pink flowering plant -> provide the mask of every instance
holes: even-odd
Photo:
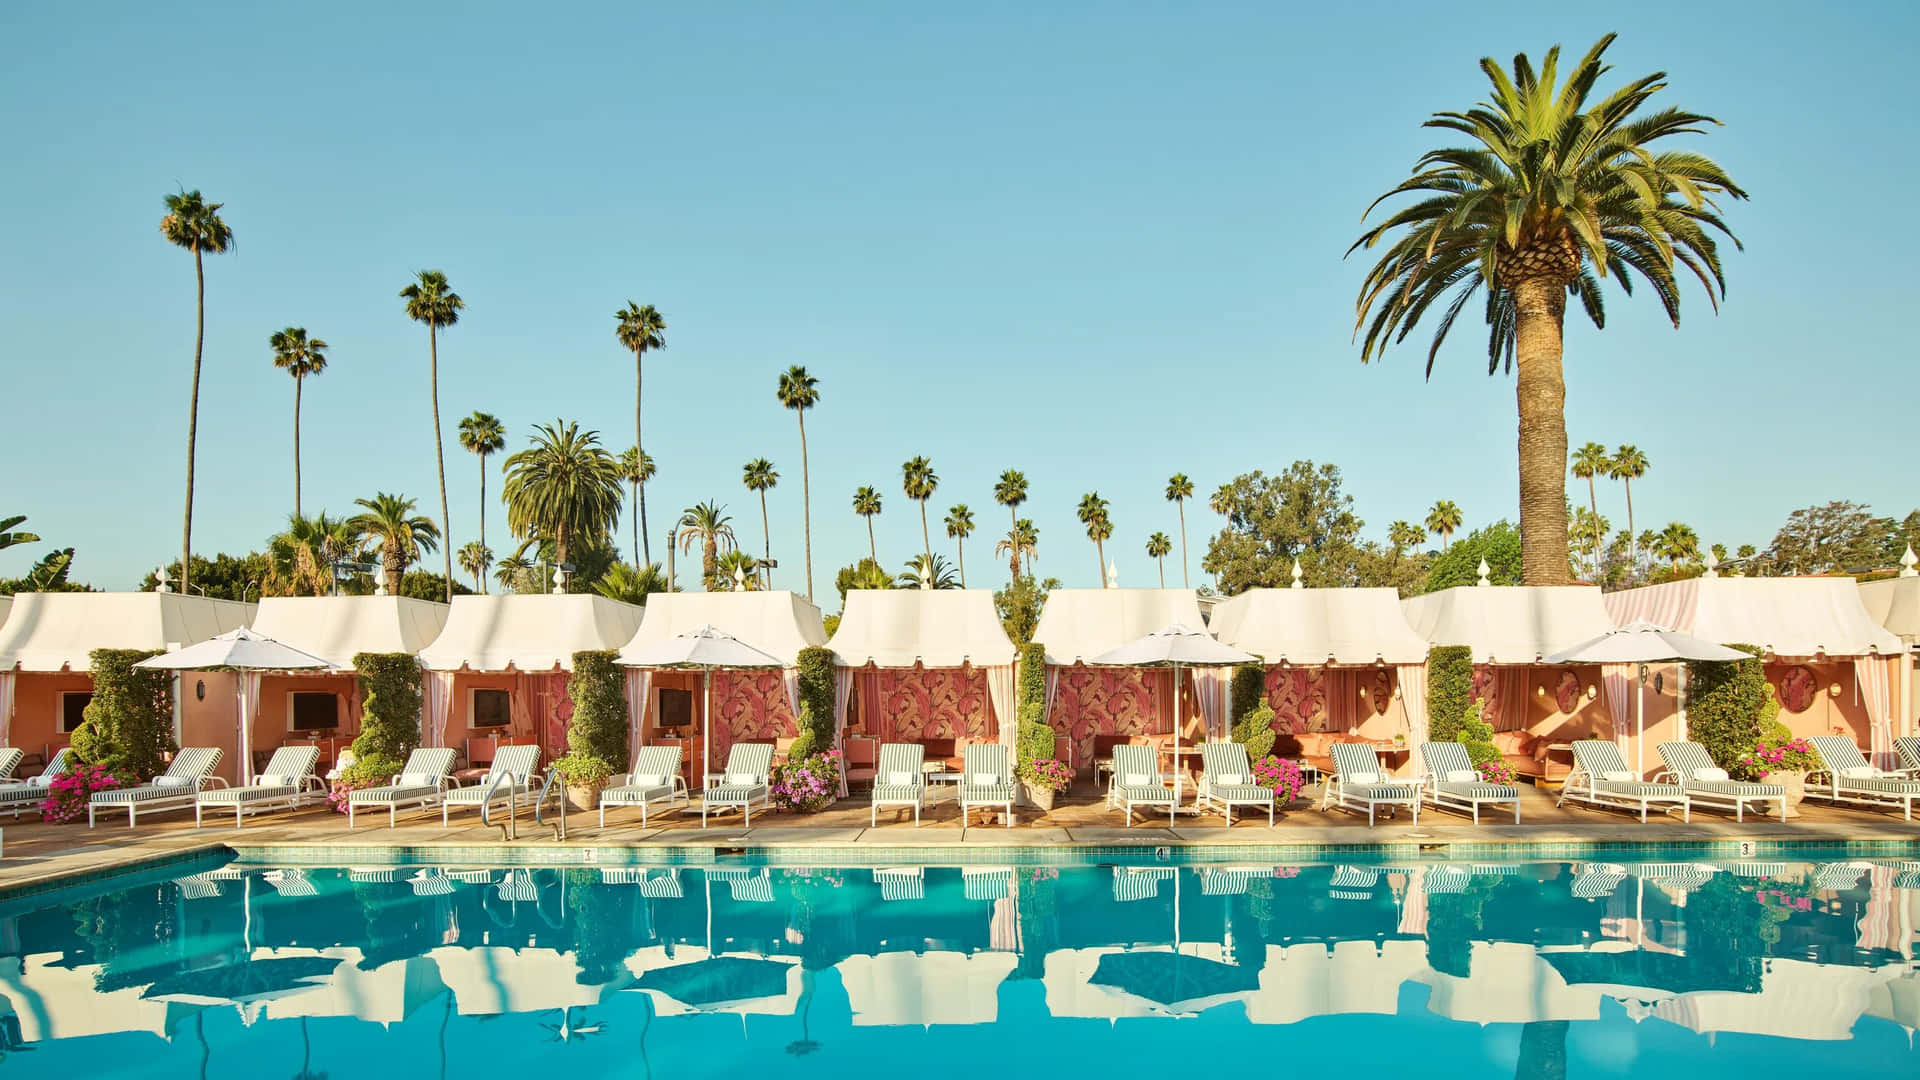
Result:
[[[1304,785],[1304,775],[1299,762],[1272,754],[1253,762],[1252,771],[1257,785],[1275,790],[1276,800],[1281,803],[1290,803],[1297,798]]]
[[[1805,772],[1814,770],[1818,765],[1811,744],[1802,738],[1768,736],[1760,739],[1751,750],[1741,754],[1729,772],[1741,780],[1758,781],[1775,772]]]
[[[51,780],[48,786],[48,796],[41,805],[42,821],[59,823],[72,821],[84,816],[93,792],[120,788],[124,785],[103,766],[82,764],[73,767],[65,774]]]
[[[1479,765],[1476,770],[1478,775],[1483,782],[1505,786],[1515,786],[1517,778],[1511,765],[1503,760],[1494,760]]]
[[[1075,775],[1075,770],[1061,761],[1049,758],[1033,760],[1020,769],[1020,779],[1032,787],[1057,792],[1068,789]]]
[[[803,813],[817,813],[837,799],[843,760],[838,749],[823,752],[774,766],[770,775],[770,796],[775,807],[781,810]]]

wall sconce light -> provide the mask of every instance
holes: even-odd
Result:
[[[1842,687],[1837,681],[1829,686],[1829,695],[1837,698],[1842,693]]]
[[[1366,687],[1362,686],[1358,691],[1359,697],[1363,699],[1367,698],[1368,692]]]
[[[1587,685],[1585,691],[1585,695],[1588,700],[1592,700],[1597,699],[1598,693],[1598,688],[1597,684]]]
[[[1546,692],[1546,689],[1544,685],[1540,685],[1536,687],[1536,696],[1545,696]]]
[[[195,693],[196,700],[204,701],[206,689],[206,685],[203,679],[196,680]]]

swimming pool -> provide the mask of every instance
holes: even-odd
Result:
[[[1909,1075],[1920,1062],[1908,1032],[1920,1025],[1920,862],[1696,861],[1669,862],[1365,865],[797,868],[738,861],[711,867],[500,869],[456,867],[274,868],[210,862],[0,906],[0,1071],[9,1076],[191,1075],[229,1077],[557,1075],[594,1077],[843,1076],[861,1068],[920,1074],[1072,1076],[1179,1069],[1188,1074],[1413,1069],[1420,1075],[1675,1076],[1704,1068],[1805,1069],[1824,1076]]]

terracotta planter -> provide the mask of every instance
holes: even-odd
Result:
[[[1057,793],[1051,788],[1040,787],[1022,783],[1026,803],[1041,812],[1050,812],[1054,806],[1055,798]]]
[[[600,796],[605,787],[605,781],[599,781],[587,784],[578,784],[568,783],[565,788],[569,811],[586,812],[597,810]]]
[[[1807,771],[1803,771],[1772,772],[1766,777],[1766,782],[1780,784],[1785,790],[1785,815],[1788,821],[1799,817],[1799,807],[1805,796]]]

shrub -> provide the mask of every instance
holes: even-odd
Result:
[[[1726,662],[1699,662],[1689,665],[1689,700],[1688,725],[1690,736],[1704,747],[1716,765],[1731,772],[1763,736],[1763,722],[1778,714],[1777,703],[1769,710],[1771,699],[1760,656],[1763,650],[1749,645],[1736,644],[1729,647],[1751,654],[1754,659]]]
[[[1274,713],[1270,705],[1262,699],[1252,710],[1236,718],[1231,734],[1234,741],[1240,743],[1246,747],[1250,760],[1258,761],[1269,756],[1272,752],[1276,741],[1276,734],[1273,728]]]
[[[1038,783],[1034,769],[1037,762],[1053,761],[1056,743],[1055,734],[1043,720],[1045,708],[1043,701],[1024,703],[1018,707],[1018,728],[1016,740],[1016,774],[1027,783]]]
[[[788,750],[788,756],[793,759],[804,758],[818,752],[819,746],[809,709],[803,704],[798,725],[798,734]]]
[[[72,821],[84,815],[93,792],[126,786],[101,765],[81,764],[70,769],[68,773],[49,782],[48,793],[41,807],[43,821],[60,823]]]
[[[350,747],[356,763],[342,771],[341,780],[346,786],[355,787],[384,783],[401,770],[408,755],[419,746],[422,714],[421,669],[414,655],[402,653],[360,653],[353,659],[364,701],[361,731]]]
[[[1473,666],[1471,649],[1467,646],[1438,646],[1430,650],[1428,660],[1428,699],[1430,738],[1434,741],[1458,741],[1459,728],[1472,703]]]
[[[835,666],[832,650],[822,647],[810,647],[799,651],[796,666],[798,686],[797,692],[800,708],[798,719],[803,730],[811,730],[813,734],[811,746],[817,748],[834,746],[836,737],[834,707]]]
[[[1492,744],[1493,727],[1483,719],[1484,701],[1475,698],[1458,727],[1458,740],[1465,748],[1473,765],[1479,770],[1495,762],[1504,762],[1503,754]]]
[[[629,710],[624,695],[624,674],[613,651],[581,651],[573,654],[573,671],[568,683],[568,697],[575,708],[567,732],[568,753],[553,763],[572,786],[588,786],[602,782],[615,773],[624,770],[628,757]]]
[[[172,672],[138,668],[133,665],[159,653],[139,650],[98,649],[89,654],[94,686],[92,701],[85,707],[83,722],[72,734],[72,751],[79,760],[98,767],[128,783],[140,783],[161,771],[164,756],[176,748],[172,732],[173,709]]]
[[[1063,762],[1050,758],[1032,760],[1023,767],[1022,779],[1032,787],[1057,792],[1064,790],[1069,787],[1075,775],[1075,771]]]
[[[1267,756],[1254,759],[1252,769],[1256,784],[1275,790],[1277,804],[1284,806],[1294,801],[1304,785],[1304,775],[1299,763],[1290,759],[1276,756]]]
[[[774,806],[781,810],[805,813],[814,813],[824,809],[837,798],[841,773],[841,756],[835,749],[803,758],[792,757],[784,764],[776,766],[771,770],[769,793]]]
[[[1810,772],[1819,766],[1809,741],[1789,736],[1783,738],[1762,737],[1750,748],[1740,754],[1728,771],[1732,778],[1745,781],[1762,781],[1772,772]]]
[[[1034,703],[1045,704],[1047,662],[1044,645],[1038,642],[1031,642],[1020,647],[1018,681],[1016,689],[1016,704],[1023,705]]]
[[[1265,666],[1258,663],[1237,665],[1233,670],[1230,687],[1230,714],[1235,724],[1250,712],[1266,702]]]

